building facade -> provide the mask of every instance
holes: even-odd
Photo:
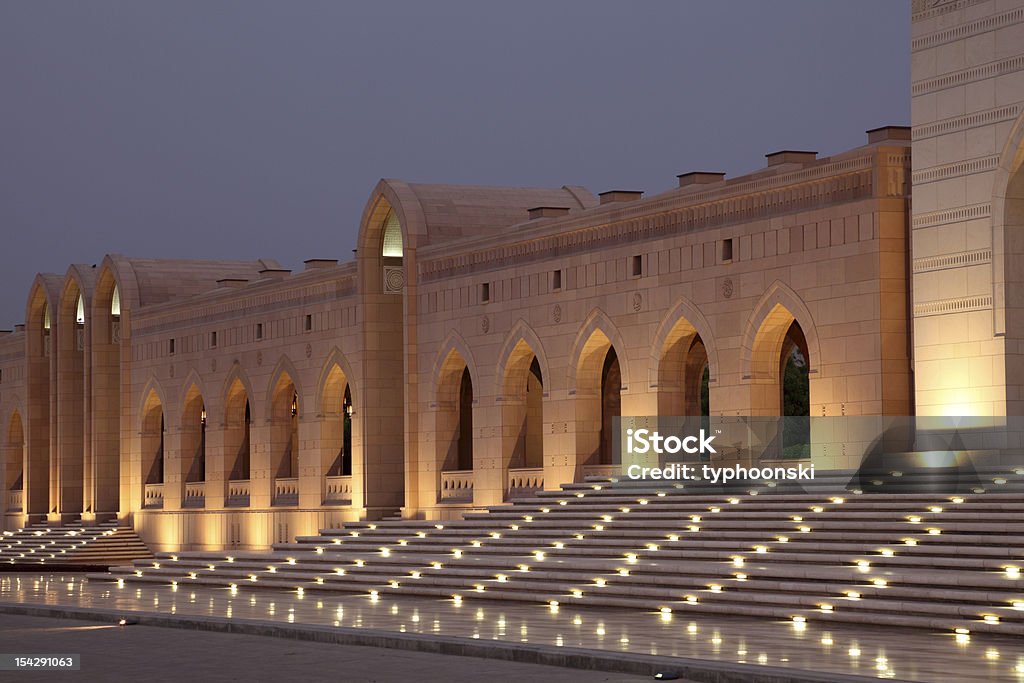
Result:
[[[273,262],[176,261],[108,256],[100,263],[37,276],[29,291],[24,324],[0,338],[0,421],[4,526],[12,529],[30,522],[123,518],[157,549],[263,547],[351,520],[402,516],[444,519],[530,491],[609,471],[612,418],[657,415],[768,416],[785,414],[783,386],[790,361],[797,357],[806,379],[804,415],[1020,414],[1018,348],[1024,340],[1018,313],[1023,249],[1013,227],[1024,218],[1024,38],[1024,0],[913,2],[913,127],[869,130],[866,145],[828,158],[794,150],[768,154],[765,168],[733,179],[711,172],[686,172],[672,191],[645,198],[640,192],[476,187],[381,181],[367,199],[353,261],[312,260],[297,274]],[[826,464],[847,465],[837,453]]]

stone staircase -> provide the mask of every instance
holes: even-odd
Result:
[[[5,531],[0,538],[0,572],[4,565],[92,565],[105,567],[115,564],[154,558],[152,553],[131,528],[121,526],[115,521],[91,525],[68,523],[61,525],[39,524],[13,531]]]
[[[927,628],[947,633],[990,632],[1024,636],[1024,496],[1020,493],[813,493],[732,494],[667,485],[663,489],[632,482],[588,481],[549,491],[455,521],[360,522],[274,546],[270,552],[216,552],[158,553],[156,559],[119,567],[91,579],[225,587],[231,590],[270,588],[304,592],[357,592],[375,598],[385,594],[431,597],[453,600],[509,600],[548,606],[597,606],[661,612],[663,616],[703,613],[789,620],[798,628],[807,622],[834,623],[844,622]]]

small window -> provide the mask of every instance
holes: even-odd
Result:
[[[636,255],[632,257],[632,276],[642,276],[642,255]]]
[[[169,341],[168,347],[170,356],[175,354],[175,339],[171,338]]]
[[[552,277],[552,289],[557,291],[562,289],[562,269],[553,271]]]
[[[118,318],[121,314],[121,305],[119,293],[119,290],[116,284],[115,284],[112,295],[111,306],[111,315]]]
[[[722,241],[721,256],[721,260],[724,262],[732,261],[733,257],[733,239],[729,238]]]
[[[490,301],[490,283],[483,283],[481,287],[481,300],[484,304]]]
[[[259,340],[263,339],[263,324],[259,322],[256,326],[256,339]]]
[[[312,315],[308,313],[305,317],[304,326],[304,331],[311,331],[313,326],[312,323]]]
[[[4,382],[3,381],[3,371],[4,370],[0,369],[0,383]]]
[[[210,332],[210,348],[216,348],[218,341],[218,336],[216,331]]]
[[[84,301],[80,293],[76,303],[76,325],[84,325],[85,319]]]

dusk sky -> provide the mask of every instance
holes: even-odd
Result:
[[[221,1],[9,2],[0,3],[0,224],[0,329],[23,321],[28,290],[35,272],[65,273],[69,263],[97,264],[106,253],[173,258],[273,258],[297,270],[308,257],[350,259],[363,206],[381,176],[423,182],[532,186],[584,185],[592,191],[639,189],[652,194],[674,187],[676,173],[717,169],[734,175],[760,168],[765,153],[786,148],[815,150],[826,155],[864,144],[866,128],[909,122],[909,2],[894,0],[750,0],[438,2]]]

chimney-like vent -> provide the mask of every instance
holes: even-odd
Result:
[[[338,264],[338,259],[309,259],[304,261],[305,269],[310,270],[334,267]]]
[[[868,144],[872,144],[889,140],[909,141],[912,139],[911,132],[911,128],[906,126],[884,126],[866,131],[868,138]]]
[[[601,205],[614,203],[629,202],[638,200],[644,195],[642,191],[612,190],[604,192],[598,194]]]
[[[244,286],[248,283],[248,279],[236,278],[224,278],[216,281],[219,287],[224,288],[240,288]]]
[[[564,216],[569,213],[570,209],[566,207],[541,206],[528,209],[529,220],[533,220],[543,218]]]
[[[806,164],[815,161],[817,157],[817,152],[810,151],[782,150],[770,154],[766,154],[767,164],[770,167],[787,163]]]
[[[283,279],[290,275],[291,271],[292,270],[279,268],[266,268],[258,271],[262,278],[267,279]]]
[[[679,187],[686,187],[694,185],[717,183],[723,181],[727,175],[723,172],[692,171],[677,176]]]

